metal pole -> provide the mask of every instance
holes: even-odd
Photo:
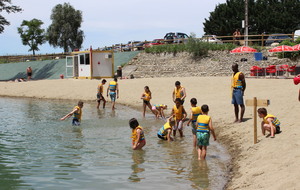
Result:
[[[245,0],[245,37],[244,35],[245,46],[248,46],[248,0]]]

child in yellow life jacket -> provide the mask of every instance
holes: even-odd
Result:
[[[257,111],[260,118],[263,118],[263,120],[261,124],[262,134],[265,135],[265,132],[266,130],[270,132],[271,138],[274,138],[275,136],[275,134],[279,134],[281,132],[280,129],[280,122],[275,115],[268,114],[266,109],[264,108],[259,108]]]
[[[163,104],[155,104],[152,106],[152,110],[155,114],[157,118],[162,117],[163,119],[165,118],[164,111],[166,108],[167,110],[167,105]]]
[[[154,111],[153,112],[152,107],[150,101],[152,97],[151,91],[150,90],[148,86],[145,86],[144,89],[144,93],[142,93],[141,98],[142,100],[143,98],[143,117],[145,117],[146,107],[147,107],[151,110],[154,115],[156,115]]]
[[[197,148],[198,154],[198,160],[203,160],[206,158],[207,146],[209,146],[209,144],[210,132],[213,136],[215,141],[216,141],[216,136],[214,132],[214,129],[212,125],[212,120],[210,116],[208,116],[209,109],[208,105],[203,105],[201,106],[202,114],[197,117],[197,130],[196,137],[197,135],[197,140],[198,150]]]
[[[172,116],[168,118],[166,123],[160,128],[157,134],[158,138],[163,139],[161,140],[173,141],[173,138],[171,137],[172,129],[173,125],[174,127],[175,122],[172,117]]]
[[[180,137],[183,137],[183,123],[186,118],[187,115],[185,110],[182,104],[182,102],[180,98],[176,98],[175,100],[175,104],[172,110],[172,116],[175,116],[175,126],[173,128],[173,135],[175,138],[177,129],[178,129],[179,133],[180,133]]]
[[[197,100],[196,98],[192,98],[190,101],[191,105],[191,111],[190,118],[187,124],[188,127],[191,122],[192,126],[193,142],[194,147],[198,146],[197,145],[197,139],[196,135],[197,129],[197,118],[201,113],[202,115],[202,111],[200,107],[198,106],[197,105]]]
[[[145,146],[146,142],[143,129],[139,124],[137,120],[134,118],[133,118],[129,120],[129,125],[132,130],[132,149],[135,150],[142,149],[143,146]]]
[[[79,101],[77,106],[75,106],[73,110],[65,116],[60,119],[61,120],[66,120],[64,119],[68,118],[74,114],[73,120],[72,121],[72,125],[77,126],[79,126],[80,125],[82,113],[83,103],[82,101]]]

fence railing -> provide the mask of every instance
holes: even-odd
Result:
[[[9,63],[18,62],[35,61],[49,60],[58,59],[63,59],[67,56],[71,54],[67,53],[59,53],[57,54],[45,54],[31,55],[16,55],[0,56],[0,63]]]
[[[295,37],[296,38],[300,36],[296,36],[292,33],[293,34],[272,34],[270,35],[266,34],[252,35],[248,35],[248,43],[250,46],[255,45],[265,47],[263,46],[269,45],[273,42],[280,42],[286,40],[294,41]],[[22,62],[39,60],[43,60],[62,59],[69,55],[69,53],[60,53],[58,54],[41,54],[33,56],[34,55],[24,55],[4,56],[0,56],[0,63],[18,62]],[[153,41],[135,41],[125,44],[119,43],[121,44],[115,44],[111,46],[100,48],[97,49],[101,50],[113,50],[117,52],[143,50],[147,47],[152,46],[148,44]],[[234,36],[224,36],[206,35],[201,38],[195,38],[204,42],[215,43],[233,43],[239,45],[245,45],[244,35]],[[188,38],[181,38],[179,39],[156,39],[157,43],[154,45],[167,44],[174,44],[183,43],[187,42]],[[271,40],[272,36],[280,39],[272,39]]]

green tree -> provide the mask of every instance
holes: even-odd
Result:
[[[300,27],[300,19],[299,21],[300,13],[300,0],[248,0],[248,16],[249,34],[274,33],[291,33]],[[228,35],[232,35],[233,31],[237,28],[241,28],[241,24],[245,17],[245,0],[227,0],[226,3],[220,4],[216,6],[214,11],[210,13],[209,19],[205,19],[204,26],[204,30],[206,34],[215,34],[221,36]]]
[[[7,13],[14,13],[22,11],[22,9],[18,6],[11,5],[11,0],[0,0],[0,12],[1,14],[1,12],[5,11]],[[0,33],[3,33],[4,29],[4,26],[7,25],[7,26],[10,25],[10,22],[5,19],[5,17],[4,17],[0,14],[0,28]]]
[[[63,48],[65,53],[66,52],[72,51],[75,49],[80,49],[83,42],[84,36],[84,34],[82,30],[80,30],[81,25],[82,21],[82,12],[78,10],[76,10],[68,3],[64,3],[63,5],[61,4],[56,5],[52,10],[51,18],[52,22],[52,23],[47,30],[47,35],[50,46],[51,45],[55,47],[59,47]]]
[[[31,48],[27,51],[33,51],[33,55],[35,55],[35,51],[37,51],[39,50],[38,45],[43,45],[41,44],[45,43],[45,30],[40,28],[43,23],[41,20],[35,19],[30,20],[32,21],[23,20],[23,21],[20,27],[18,27],[18,33],[19,33],[22,40],[23,45],[27,45]]]

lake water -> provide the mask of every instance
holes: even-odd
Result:
[[[51,189],[55,190],[66,189],[101,189],[105,190],[115,189],[119,190],[140,189],[162,189],[166,190],[189,189],[222,189],[226,181],[226,166],[229,161],[229,157],[224,148],[217,143],[211,141],[206,161],[198,161],[196,152],[192,146],[192,136],[190,128],[186,127],[184,131],[185,137],[181,139],[177,136],[176,141],[169,143],[158,139],[156,133],[163,124],[164,120],[155,120],[153,115],[148,114],[144,120],[141,112],[130,108],[118,105],[116,111],[111,111],[109,103],[105,110],[97,110],[94,103],[85,103],[83,109],[83,120],[80,127],[71,127],[71,119],[64,121],[58,121],[61,117],[71,111],[77,102],[71,101],[58,101],[27,99],[0,98],[0,189]],[[131,131],[127,122],[133,117],[137,118],[144,129],[147,143],[143,150],[131,151]]]

